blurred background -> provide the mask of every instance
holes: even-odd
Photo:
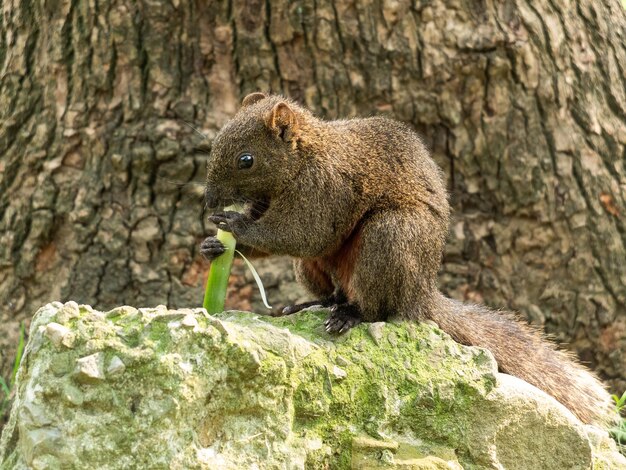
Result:
[[[74,300],[105,310],[118,305],[200,307],[208,264],[199,254],[198,245],[213,229],[203,213],[202,192],[206,154],[193,149],[207,143],[250,91],[269,91],[290,96],[327,119],[385,114],[405,122],[422,134],[447,176],[454,216],[440,279],[442,290],[455,298],[518,311],[595,369],[615,393],[626,389],[626,16],[620,0],[538,0],[489,2],[478,0],[381,0],[149,1],[113,0],[4,1],[0,29],[0,375],[10,381],[21,322],[27,322],[45,302]],[[277,258],[256,261],[274,307],[306,299],[293,279],[289,259]],[[239,263],[232,276],[228,307],[266,312],[250,276]]]

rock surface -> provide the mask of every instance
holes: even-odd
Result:
[[[16,400],[0,441],[0,469],[96,468],[105,469],[147,468],[198,469],[406,468],[417,469],[558,469],[625,468],[626,464],[604,431],[582,425],[569,411],[543,392],[515,378],[497,373],[492,355],[485,350],[460,346],[433,325],[400,323],[362,325],[336,339],[322,332],[324,313],[307,311],[286,318],[268,318],[249,313],[227,312],[211,317],[201,310],[138,309],[124,306],[105,313],[72,302],[47,304],[34,317],[23,364],[18,374]]]

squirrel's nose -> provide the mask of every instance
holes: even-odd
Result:
[[[212,209],[217,207],[219,203],[219,198],[216,193],[209,188],[210,187],[205,187],[204,196],[205,204],[206,208]]]

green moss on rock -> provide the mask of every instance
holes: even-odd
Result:
[[[17,383],[17,393],[9,421],[0,439],[0,469],[45,468],[148,468],[197,469],[402,468],[424,469],[541,468],[560,469],[617,468],[624,463],[605,432],[581,424],[563,406],[530,385],[499,373],[489,351],[460,346],[431,324],[395,323],[361,325],[340,337],[331,337],[323,331],[324,311],[307,311],[289,317],[270,318],[242,312],[227,312],[211,317],[202,310],[137,309],[123,306],[106,313],[70,302],[48,304],[36,314]]]

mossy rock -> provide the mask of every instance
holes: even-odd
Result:
[[[459,346],[434,325],[409,323],[364,324],[339,337],[331,337],[322,330],[326,311],[305,311],[287,318],[270,318],[243,312],[226,312],[212,317],[200,309],[167,310],[164,306],[146,310],[124,306],[105,313],[72,302],[47,304],[34,316],[26,353],[17,377],[16,399],[0,442],[0,469],[100,468],[249,469],[351,468],[366,469],[480,469],[484,468],[559,469],[626,468],[626,463],[604,431],[584,425],[555,400],[523,381],[498,373],[495,362],[488,350]]]

